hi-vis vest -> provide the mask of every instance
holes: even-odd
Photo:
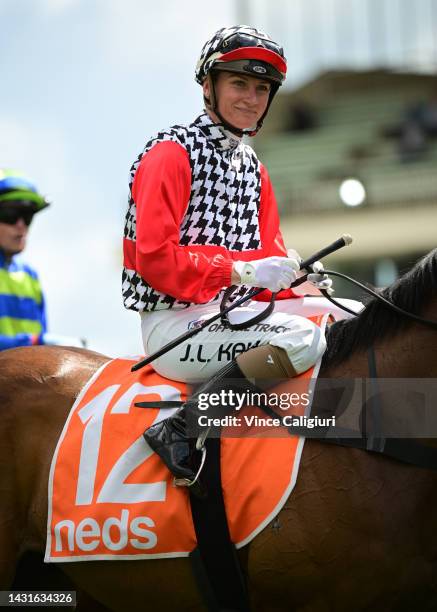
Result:
[[[46,331],[46,319],[44,298],[38,277],[35,271],[18,257],[13,257],[11,261],[6,261],[4,254],[0,250],[0,350],[35,344],[37,336]]]

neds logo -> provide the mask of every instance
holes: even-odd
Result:
[[[77,526],[71,519],[62,520],[55,525],[54,530],[56,552],[62,552],[67,549],[71,552],[76,548],[82,551],[93,551],[102,544],[110,551],[119,551],[125,548],[129,544],[135,549],[146,550],[155,547],[157,543],[157,535],[147,527],[155,527],[155,522],[148,516],[139,516],[129,521],[129,513],[128,509],[123,509],[120,517],[108,517],[101,527],[96,519],[87,517],[80,521]]]

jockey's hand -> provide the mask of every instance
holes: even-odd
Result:
[[[334,292],[332,279],[328,275],[324,273],[324,268],[322,262],[318,261],[311,265],[312,272],[308,274],[307,279],[310,283],[314,285],[318,289],[327,291],[329,295],[332,295]]]
[[[299,263],[298,258],[273,256],[266,258],[249,262],[237,261],[234,265],[234,270],[241,279],[237,283],[255,287],[265,288],[275,293],[290,286],[296,279],[299,268]]]
[[[295,249],[290,248],[288,249],[287,250],[287,257],[291,259],[296,259],[300,265],[303,260],[303,259],[300,255]]]

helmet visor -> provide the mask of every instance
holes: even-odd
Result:
[[[282,73],[279,71],[271,64],[261,60],[248,59],[244,59],[233,61],[222,61],[223,58],[214,64],[213,70],[218,70],[232,72],[242,74],[269,81],[272,81],[281,84],[284,78]]]
[[[0,192],[0,207],[23,202],[27,204],[27,203],[31,202],[33,205],[36,211],[38,211],[49,206],[48,200],[39,194],[29,190],[9,190],[11,191]]]

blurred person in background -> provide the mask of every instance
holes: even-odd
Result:
[[[30,181],[18,172],[0,169],[0,350],[22,346],[28,346],[43,343],[43,337],[47,330],[45,300],[38,276],[35,270],[21,259],[20,254],[25,248],[30,225],[34,215],[48,207],[49,203],[45,197],[41,195]]]
[[[300,258],[296,252],[287,252],[281,235],[277,205],[268,173],[251,147],[243,142],[243,136],[254,136],[261,127],[274,96],[285,79],[287,66],[282,47],[265,34],[247,25],[220,29],[204,46],[196,68],[195,79],[202,88],[205,110],[188,126],[172,126],[151,138],[131,168],[129,204],[125,223],[122,289],[125,307],[140,312],[144,350],[149,356],[174,338],[216,313],[225,288],[239,286],[238,297],[247,294],[251,287],[266,288],[268,294],[280,292],[279,299],[296,297],[290,287],[299,272]],[[263,324],[236,331],[221,325],[201,332],[188,343],[181,344],[152,363],[157,372],[171,379],[194,382],[213,376],[206,386],[219,388],[225,379],[246,379],[269,366],[271,379],[293,376],[310,368],[325,351],[325,339],[319,328],[305,317],[282,312],[279,303],[273,313],[263,318]],[[176,476],[190,480],[195,475],[189,464],[190,450],[185,428],[185,412],[183,407],[176,414],[146,431],[144,437]],[[243,323],[261,312],[266,306],[252,300],[232,313],[231,323]],[[314,274],[311,279],[319,287],[328,289],[332,281],[323,274]]]
[[[72,338],[68,338],[47,333],[47,326],[45,300],[37,272],[21,258],[20,254],[25,249],[30,225],[35,214],[50,206],[48,200],[40,193],[32,182],[19,172],[7,169],[0,169],[0,350],[33,345],[58,345],[83,346],[83,342]]]

